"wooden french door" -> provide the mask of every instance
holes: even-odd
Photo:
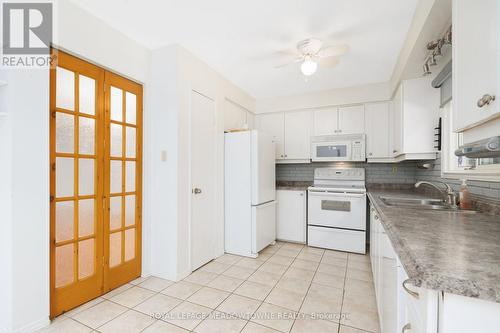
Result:
[[[141,246],[142,104],[142,86],[61,51],[53,50],[52,55],[56,62],[50,72],[50,233],[51,317],[54,317],[141,275]]]

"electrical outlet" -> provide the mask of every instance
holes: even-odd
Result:
[[[392,172],[393,174],[397,174],[398,170],[398,167],[394,165],[392,167]]]
[[[163,162],[167,161],[167,151],[163,150],[161,152],[161,161]]]

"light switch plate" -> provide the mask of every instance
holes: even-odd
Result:
[[[167,151],[163,150],[161,152],[161,161],[165,162],[166,160],[167,162]]]

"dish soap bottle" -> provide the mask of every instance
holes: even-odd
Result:
[[[462,180],[462,185],[460,186],[459,195],[459,203],[460,209],[470,209],[472,208],[472,204],[470,196],[470,192],[466,183],[465,179]]]

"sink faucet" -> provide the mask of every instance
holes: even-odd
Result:
[[[437,181],[433,183],[433,182],[424,181],[420,181],[415,184],[416,189],[417,188],[423,184],[431,186],[438,190],[442,196],[444,200],[449,206],[453,208],[457,208],[457,196],[456,192],[452,189],[450,185],[444,182]],[[444,190],[439,187],[434,183],[439,183],[445,185],[445,189]]]

